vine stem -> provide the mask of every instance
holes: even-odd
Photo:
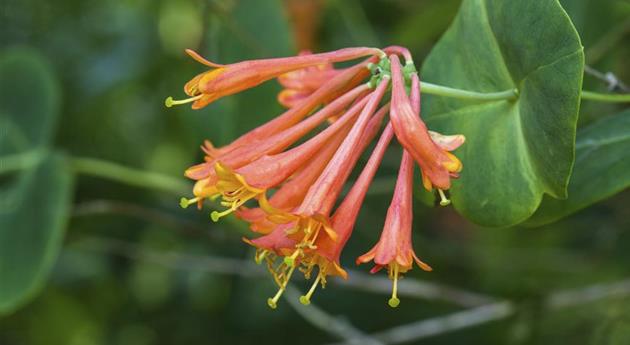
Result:
[[[152,189],[157,189],[177,195],[182,195],[190,190],[190,186],[182,180],[166,175],[159,173],[130,168],[114,163],[92,158],[76,157],[72,157],[70,160],[71,165],[75,172],[82,174],[114,180],[130,185]]]
[[[514,100],[518,98],[518,89],[512,89],[498,92],[486,93],[463,90],[434,84],[422,81],[421,84],[421,89],[423,93],[454,98],[476,100],[484,100],[488,101],[495,100]]]
[[[113,180],[129,185],[151,189],[155,189],[167,192],[180,196],[185,194],[190,191],[191,186],[182,179],[159,173],[139,169],[131,168],[116,163],[94,158],[76,157],[66,156],[69,163],[70,168],[76,173]],[[49,153],[47,150],[39,149],[27,151],[5,156],[0,160],[0,174],[8,173],[28,169],[38,165]]]
[[[588,91],[582,90],[582,99],[595,101],[608,102],[630,102],[630,94],[611,94],[599,93]]]
[[[71,170],[75,173],[89,176],[102,178],[137,187],[166,192],[174,195],[178,197],[189,194],[192,188],[191,184],[186,180],[160,173],[127,167],[120,164],[95,158],[77,157],[66,156]],[[28,169],[38,165],[45,156],[50,153],[46,150],[36,149],[29,151],[23,152],[2,157],[0,161],[0,175],[6,173]],[[244,223],[233,217],[226,218],[228,224],[242,232],[243,234],[247,233],[247,228]],[[214,210],[218,210],[223,208],[217,203],[210,203],[209,207]]]
[[[512,89],[498,92],[486,93],[470,91],[443,86],[426,82],[421,82],[422,93],[454,98],[474,100],[490,101],[497,100],[514,100],[518,98],[518,89]],[[585,100],[608,102],[630,102],[630,94],[613,94],[599,93],[583,90],[580,97]]]

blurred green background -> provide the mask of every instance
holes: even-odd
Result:
[[[274,82],[219,101],[197,112],[186,107],[164,108],[165,96],[183,97],[182,84],[205,69],[182,52],[191,47],[215,62],[228,63],[248,59],[290,55],[305,47],[319,52],[349,46],[383,46],[398,44],[409,47],[420,64],[457,12],[459,0],[330,0],[326,1],[292,0],[51,1],[5,0],[0,5],[0,100],[3,123],[0,154],[14,154],[34,148],[55,149],[48,164],[36,172],[5,174],[0,179],[3,212],[10,212],[16,198],[28,204],[19,218],[3,224],[6,237],[0,237],[0,250],[26,257],[48,254],[52,272],[33,300],[9,315],[0,316],[0,345],[158,344],[323,344],[341,340],[334,330],[347,334],[348,323],[367,334],[420,320],[444,316],[476,305],[448,296],[448,286],[511,302],[509,315],[468,328],[408,342],[418,344],[630,344],[630,193],[626,191],[557,223],[538,228],[487,229],[474,226],[448,208],[430,209],[417,202],[414,241],[416,252],[435,269],[431,274],[413,270],[407,280],[419,279],[440,292],[431,298],[402,297],[401,306],[394,310],[387,306],[389,285],[377,292],[366,291],[370,283],[347,286],[334,282],[315,294],[314,303],[332,316],[331,334],[309,321],[285,301],[273,312],[264,301],[276,291],[270,278],[253,266],[253,251],[241,242],[245,227],[237,221],[210,222],[207,210],[179,209],[178,200],[188,192],[177,185],[167,190],[149,189],[81,173],[75,178],[50,173],[66,163],[63,157],[90,157],[183,180],[182,171],[202,158],[199,146],[207,137],[220,146],[282,111],[275,98],[280,86]],[[614,73],[619,79],[630,82],[630,2],[622,0],[562,0],[581,36],[587,64],[595,70]],[[363,208],[353,239],[344,253],[343,262],[353,270],[367,272],[367,267],[354,267],[354,258],[369,249],[379,234],[399,157],[395,147]],[[6,234],[9,230],[52,228],[53,243],[63,244],[56,260],[56,248],[16,247]],[[580,115],[581,125],[624,109],[623,105],[583,102]],[[586,74],[585,89],[606,92],[606,83]],[[7,117],[23,129],[26,139],[15,138]],[[594,287],[580,295],[560,295],[556,292]],[[4,269],[19,274],[23,268],[0,262]],[[298,306],[298,311],[314,314],[313,307]],[[304,290],[303,279],[294,279],[297,288]]]

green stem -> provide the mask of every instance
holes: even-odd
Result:
[[[74,172],[80,174],[107,179],[133,186],[154,190],[159,190],[179,196],[189,194],[191,190],[191,185],[183,180],[159,173],[125,167],[119,164],[93,158],[75,157],[68,157],[70,165]],[[13,172],[31,168],[37,165],[48,151],[42,150],[32,150],[20,153],[2,157],[0,164],[0,174]],[[245,232],[246,228],[243,223],[232,217],[228,217],[227,222]],[[222,207],[216,203],[210,203],[212,209],[221,209]]]
[[[630,94],[609,94],[599,93],[588,91],[583,90],[582,93],[581,98],[587,100],[607,102],[630,102]]]
[[[38,164],[45,154],[45,150],[31,150],[29,151],[22,152],[15,154],[8,155],[0,158],[0,174],[27,169],[34,166]]]
[[[191,187],[182,180],[167,175],[136,169],[126,167],[118,164],[91,158],[86,158],[74,157],[70,159],[72,166],[77,173],[114,180],[130,185],[151,189],[156,189],[172,193],[179,196],[187,193]]]
[[[470,91],[447,87],[426,82],[421,82],[421,88],[423,93],[435,95],[462,99],[479,100],[491,101],[494,100],[514,100],[518,98],[518,90],[514,89],[490,93],[486,93]],[[630,102],[630,94],[611,94],[599,93],[583,90],[582,93],[581,98],[587,100],[606,102]]]
[[[421,84],[421,89],[423,93],[441,96],[451,97],[460,99],[481,100],[489,101],[496,100],[514,100],[518,98],[518,89],[512,89],[498,92],[486,93],[470,91],[447,87],[429,83],[423,81]]]

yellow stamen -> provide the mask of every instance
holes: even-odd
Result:
[[[199,201],[199,197],[191,198],[193,199],[188,199],[184,197],[183,196],[180,200],[180,207],[184,209],[185,209],[192,204],[196,203]]]
[[[276,309],[278,300],[282,295],[285,290],[288,283],[295,268],[296,267],[291,267],[289,271],[281,285],[280,288],[276,294],[273,298],[269,298],[267,301],[268,306],[273,309]]]
[[[269,250],[257,250],[255,256],[255,261],[259,266],[269,253]]]
[[[395,308],[399,305],[400,301],[397,297],[397,286],[399,271],[399,267],[397,263],[395,263],[393,269],[394,273],[393,274],[393,282],[392,297],[389,299],[388,303],[390,307]]]
[[[310,300],[318,285],[322,277],[322,274],[321,269],[307,294],[300,297],[299,299],[300,303],[304,305],[308,305],[310,304]]]
[[[187,103],[193,102],[203,97],[203,93],[198,95],[187,99],[179,100],[173,100],[173,98],[169,96],[165,101],[165,106],[170,108],[174,105],[186,104]]]
[[[441,199],[440,204],[442,206],[448,206],[451,202],[445,195],[444,191],[442,189],[438,189],[438,193],[439,193]]]
[[[222,212],[215,212],[211,215],[213,220],[218,219],[236,210],[248,201],[252,199],[257,198],[265,192],[265,190],[252,187],[248,184],[242,176],[232,171],[229,167],[225,166],[218,161],[215,165],[215,170],[219,176],[219,180],[217,183],[217,187],[221,194],[222,199],[220,203],[223,206],[227,207],[228,209]]]

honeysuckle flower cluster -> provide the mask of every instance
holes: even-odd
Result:
[[[299,300],[308,305],[318,285],[324,287],[329,276],[348,277],[340,262],[343,248],[351,236],[365,196],[393,137],[404,147],[396,184],[379,240],[371,249],[355,260],[358,264],[373,262],[372,274],[385,267],[393,284],[389,306],[398,307],[397,287],[399,278],[416,264],[427,272],[432,268],[418,258],[412,247],[414,165],[420,166],[421,183],[427,191],[436,190],[444,207],[450,203],[445,194],[462,169],[462,164],[451,152],[464,143],[464,135],[445,135],[428,130],[420,115],[420,81],[410,53],[403,47],[394,46],[383,49],[369,48],[349,48],[318,54],[306,52],[294,57],[257,60],[223,65],[206,60],[194,51],[186,51],[195,60],[212,68],[187,82],[183,90],[190,98],[182,100],[166,99],[166,106],[192,102],[192,109],[199,109],[218,99],[275,79],[284,87],[277,99],[287,110],[270,121],[255,128],[223,147],[215,147],[209,140],[202,144],[205,161],[186,170],[185,175],[194,181],[193,198],[180,201],[183,208],[195,203],[200,209],[206,199],[219,199],[223,210],[210,212],[213,222],[232,213],[249,224],[256,236],[243,240],[256,248],[255,262],[266,265],[279,289],[268,301],[268,305],[274,309],[296,270],[313,281],[312,287]],[[360,158],[377,136],[376,144],[348,193],[338,202],[343,188]],[[362,59],[351,67],[336,69],[333,63]]]

